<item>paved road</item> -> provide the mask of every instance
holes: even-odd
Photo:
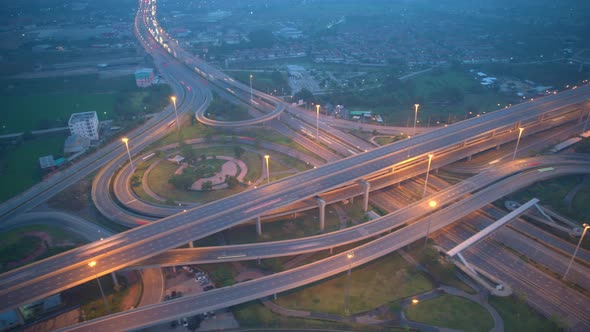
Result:
[[[396,250],[416,240],[425,235],[428,225],[424,222],[417,222],[354,249],[355,255],[351,262],[347,257],[347,253],[338,254],[323,260],[284,272],[201,294],[130,311],[105,318],[83,323],[66,329],[70,331],[97,331],[109,329],[130,329],[152,325],[164,320],[217,309],[256,299],[301,286],[347,270],[350,264],[353,268]],[[517,178],[510,178],[499,182],[470,196],[462,201],[440,210],[428,217],[431,222],[430,231],[434,232],[450,224],[455,220],[465,216],[491,201],[503,196],[512,191],[512,187],[520,188],[538,180],[560,175],[590,171],[587,166],[563,166],[555,168],[554,172],[548,172],[540,173],[534,170],[521,173]]]
[[[2,306],[7,307],[30,301],[92,279],[96,276],[108,273],[183,244],[218,232],[222,230],[255,218],[266,213],[355,181],[398,164],[411,164],[423,159],[429,152],[458,145],[477,136],[512,128],[515,123],[527,121],[529,125],[546,112],[586,100],[590,91],[590,85],[519,105],[438,129],[413,138],[388,145],[277,181],[273,183],[180,213],[151,224],[116,235],[104,241],[79,248],[56,258],[51,258],[5,274],[0,276],[2,287],[0,294],[5,300]],[[88,268],[88,262],[100,259],[95,269]],[[109,188],[105,188],[100,194],[106,194]],[[98,193],[93,186],[93,196]]]

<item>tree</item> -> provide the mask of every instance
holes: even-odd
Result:
[[[212,181],[206,181],[202,183],[201,188],[202,191],[211,191],[213,189],[213,185]]]
[[[201,315],[194,315],[196,316],[191,316],[187,321],[188,325],[187,328],[191,331],[195,331],[199,328],[203,318]]]
[[[130,180],[132,186],[134,187],[138,187],[141,183],[141,181],[138,175],[133,175]]]
[[[311,91],[306,88],[303,88],[292,96],[294,101],[302,100],[306,102],[313,101],[314,99],[314,97]]]
[[[245,151],[242,147],[238,146],[234,146],[233,151],[234,149],[234,155],[235,153],[236,158],[240,159],[241,157]]]
[[[195,160],[196,158],[196,151],[189,145],[181,141],[180,144],[180,152],[186,160],[190,163],[190,162]]]
[[[201,157],[201,161],[206,161],[207,157],[206,154],[201,154],[200,159]]]
[[[231,190],[232,189],[239,185],[240,183],[236,176],[234,176],[226,175],[225,177],[225,181],[224,181],[228,186]]]

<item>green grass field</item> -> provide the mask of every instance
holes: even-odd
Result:
[[[506,332],[544,332],[557,331],[558,329],[557,325],[552,321],[545,318],[531,308],[521,300],[513,296],[511,297],[490,297],[489,302],[500,314],[504,321],[504,328]]]
[[[421,273],[417,272],[404,260],[397,254],[392,254],[352,270],[351,278],[350,299],[350,312],[355,313],[368,310],[398,299],[421,293],[432,289],[432,285]],[[305,287],[279,294],[277,304],[288,308],[343,315],[345,307],[345,291],[347,283],[347,275],[345,273]]]
[[[588,203],[590,200],[590,186],[586,185],[579,190],[572,202],[571,209],[563,200],[568,192],[577,185],[582,177],[574,175],[551,179],[537,183],[529,187],[514,194],[508,196],[508,198],[523,203],[533,198],[540,198],[540,204],[549,208],[565,216],[581,222],[585,221],[587,216],[590,215],[590,207]]]
[[[169,103],[170,87],[163,85],[159,85],[144,89],[136,87],[133,76],[126,76],[106,79],[102,79],[95,75],[54,78],[24,80],[8,79],[0,80],[0,101],[4,106],[0,111],[0,133],[11,133],[56,127],[66,126],[70,115],[79,112],[96,111],[99,116],[99,120],[112,119],[129,119],[135,115],[160,111],[163,107]]]
[[[0,203],[32,186],[42,179],[42,173],[40,169],[38,158],[42,156],[53,155],[55,159],[63,155],[63,146],[66,136],[65,134],[54,134],[36,137],[21,144],[0,151],[0,184]]]
[[[238,187],[231,189],[227,188],[208,192],[190,191],[178,190],[168,183],[169,178],[172,176],[179,166],[163,159],[148,175],[148,182],[151,189],[156,193],[162,197],[178,201],[193,202],[201,202],[203,203],[213,201],[242,191],[246,187]],[[248,172],[244,180],[247,183],[250,179],[254,180],[260,178],[262,161],[259,155],[252,152],[247,151],[239,158],[245,162],[248,168]],[[234,156],[234,152],[232,147],[217,147],[206,149],[196,149],[196,155],[206,154],[207,156],[216,155]],[[137,192],[141,195],[143,193]]]
[[[417,304],[409,306],[406,310],[406,314],[408,319],[426,324],[457,329],[470,332],[489,331],[493,328],[493,322],[492,318],[487,311],[476,303],[460,297],[445,294],[430,300],[420,302]]]

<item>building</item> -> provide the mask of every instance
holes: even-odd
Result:
[[[43,170],[52,168],[55,166],[55,162],[52,154],[47,156],[44,156],[39,158],[39,160],[40,168]]]
[[[70,118],[68,123],[71,135],[76,135],[88,138],[92,140],[98,140],[99,138],[98,130],[99,124],[98,118],[96,112],[84,112],[82,113],[76,113],[72,114]]]
[[[149,68],[142,68],[135,71],[135,75],[136,85],[139,87],[147,87],[152,85],[154,81],[154,73],[153,69]]]
[[[72,136],[68,136],[64,144],[64,153],[68,154],[82,152],[80,151],[84,151],[89,148],[91,143],[91,139],[86,137],[84,137],[77,135],[70,135]]]

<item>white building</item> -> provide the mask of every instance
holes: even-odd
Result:
[[[72,114],[70,118],[68,123],[71,135],[76,135],[88,138],[92,140],[99,140],[98,130],[99,124],[98,118],[96,112],[84,112],[82,113],[76,113]]]

